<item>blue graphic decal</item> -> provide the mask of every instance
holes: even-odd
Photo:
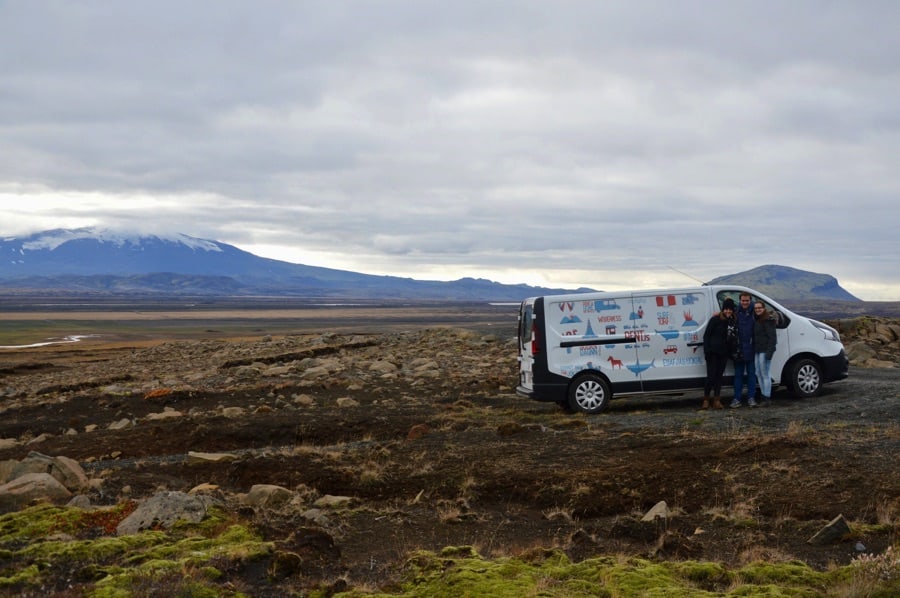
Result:
[[[569,316],[565,316],[561,319],[560,324],[567,324],[580,323],[583,321],[576,315]]]
[[[637,376],[644,371],[650,368],[655,367],[655,358],[648,364],[641,364],[639,359],[635,364],[630,364],[625,366]]]
[[[656,333],[660,335],[667,340],[671,340],[679,337],[680,332],[676,330],[666,330],[662,331],[656,330]]]

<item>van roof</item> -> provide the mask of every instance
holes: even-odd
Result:
[[[532,303],[539,298],[556,301],[567,301],[592,300],[608,298],[629,297],[634,294],[673,294],[692,292],[698,292],[705,289],[712,289],[714,293],[720,290],[739,291],[745,291],[757,296],[767,297],[765,295],[748,287],[737,285],[698,285],[686,287],[635,289],[626,290],[568,293],[531,297],[523,301],[527,303]]]

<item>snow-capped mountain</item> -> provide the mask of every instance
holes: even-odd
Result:
[[[47,231],[20,238],[7,238],[0,241],[0,277],[114,274],[134,274],[164,271],[203,274],[209,273],[209,258],[221,268],[225,266],[228,249],[236,249],[225,245],[180,234],[165,236],[154,235],[144,236],[105,229],[82,228],[73,230],[61,229]]]
[[[0,288],[18,288],[68,290],[75,292],[196,294],[211,295],[276,295],[295,296],[518,301],[528,296],[561,291],[521,285],[505,285],[482,279],[463,279],[452,282],[424,281],[388,276],[378,276],[291,263],[260,257],[227,244],[180,234],[134,234],[98,228],[49,230],[23,237],[3,238],[0,242]]]

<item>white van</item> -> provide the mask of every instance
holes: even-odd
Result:
[[[551,401],[580,412],[597,413],[606,409],[612,396],[703,389],[706,377],[703,337],[708,320],[729,296],[738,306],[740,293],[749,293],[754,301],[761,301],[778,316],[777,348],[772,361],[771,374],[774,385],[787,385],[796,397],[810,397],[820,394],[822,384],[848,377],[849,362],[837,331],[828,325],[793,313],[759,292],[740,286],[700,286],[692,288],[569,294],[525,299],[520,306],[518,327],[519,367],[518,394],[539,401]],[[724,385],[733,386],[733,365],[730,360],[725,373]]]

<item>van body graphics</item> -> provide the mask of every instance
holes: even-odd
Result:
[[[562,295],[530,298],[521,303],[519,315],[519,394],[540,401],[555,401],[589,413],[605,409],[612,395],[702,389],[707,375],[702,336],[709,318],[718,313],[725,298],[730,297],[738,303],[740,293],[749,293],[754,301],[761,299],[777,318],[777,348],[772,364],[773,384],[786,384],[802,397],[818,394],[821,384],[846,377],[848,362],[837,332],[827,326],[791,312],[764,295],[746,287],[730,286],[702,286],[690,288]],[[725,384],[733,385],[733,364],[728,363]],[[578,388],[578,380],[585,379],[585,388]]]

